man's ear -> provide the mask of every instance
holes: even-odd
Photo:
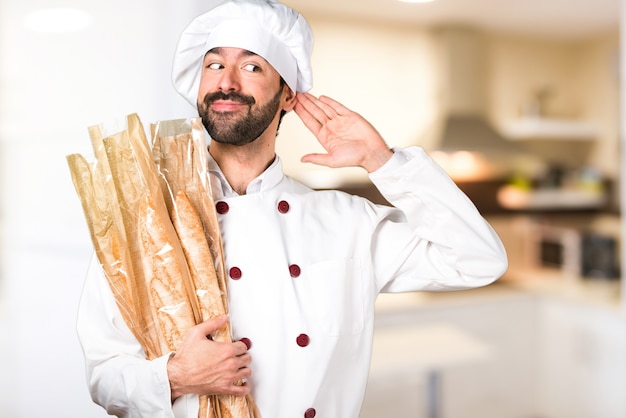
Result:
[[[285,84],[283,87],[283,109],[286,113],[287,112],[291,111],[294,107],[296,102],[296,94]]]

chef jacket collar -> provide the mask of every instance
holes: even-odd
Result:
[[[266,170],[253,180],[251,181],[246,190],[246,194],[252,194],[262,192],[271,189],[280,183],[284,176],[282,164],[277,154],[274,160]],[[208,160],[209,171],[213,178],[217,178],[218,182],[212,181],[214,198],[226,198],[240,196],[232,188],[226,179],[218,164],[209,153]]]

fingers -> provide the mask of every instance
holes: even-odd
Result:
[[[223,394],[228,395],[241,396],[245,396],[249,394],[250,392],[250,388],[247,383],[248,382],[241,382],[240,384],[234,383],[231,387],[226,390],[225,390]]]
[[[323,101],[324,97],[317,98],[309,93],[299,93],[298,97],[298,101],[321,123],[338,115],[338,113],[333,106],[339,103],[327,97]]]
[[[298,93],[296,105],[294,109],[305,125],[310,130],[316,135],[324,124],[333,119],[343,114],[347,114],[349,110],[339,103],[329,97],[323,96],[318,99],[314,96],[308,93]]]
[[[246,395],[250,390],[244,383],[252,374],[250,367],[252,363],[252,358],[248,351],[248,346],[245,341],[225,342],[212,341],[209,337],[214,331],[226,325],[228,317],[224,316],[207,320],[193,327],[184,338],[177,352],[169,358],[167,365],[167,371],[170,383],[172,400],[189,393]]]
[[[252,361],[252,357],[248,352],[248,347],[243,341],[237,341],[232,343],[219,343],[222,344],[229,344],[232,351],[228,354],[226,362],[228,372],[234,374],[236,378],[240,379],[249,377],[251,373],[249,367]]]
[[[193,331],[200,334],[204,337],[209,337],[216,331],[220,329],[226,325],[229,319],[227,315],[209,319],[193,327]]]
[[[235,350],[235,355],[240,355],[244,354],[248,351],[249,347],[244,341],[239,340],[232,343]]]
[[[310,163],[318,165],[327,166],[329,167],[332,166],[332,157],[328,154],[314,153],[304,155],[301,159],[301,162],[306,163]]]
[[[235,383],[238,385],[245,383],[246,379],[250,378],[252,374],[251,368],[247,366],[239,368],[235,375]]]
[[[317,136],[322,126],[322,125],[315,116],[311,112],[311,110],[314,110],[314,107],[304,99],[300,98],[304,96],[301,96],[299,92],[298,96],[298,100],[294,106],[294,110],[299,117],[307,128],[316,136]]]
[[[215,391],[216,393],[240,396],[246,395],[251,391],[247,384],[247,379],[251,377],[252,371],[249,366],[251,363],[251,356],[246,353],[243,354],[235,357],[228,367],[221,375],[221,380],[223,383],[220,388]],[[244,345],[244,350],[246,349],[245,344],[239,343],[233,343],[233,347],[235,346]]]
[[[336,115],[347,115],[352,111],[340,103],[331,98],[327,96],[320,96],[318,101],[322,102],[332,108]]]

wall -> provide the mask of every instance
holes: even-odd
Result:
[[[438,77],[433,64],[435,54],[432,37],[428,31],[416,28],[344,21],[333,21],[314,16],[306,16],[315,34],[313,61],[314,76],[312,93],[316,95],[328,95],[367,118],[381,133],[391,146],[405,146],[411,144],[427,144],[432,141],[438,106]],[[278,152],[283,158],[283,163],[287,172],[314,186],[333,186],[340,182],[339,173],[351,180],[361,180],[364,176],[361,170],[343,169],[338,171],[299,163],[300,157],[308,152],[319,152],[321,148],[312,135],[302,124],[294,113],[285,118],[279,135]]]
[[[334,21],[315,16],[308,16],[316,37],[313,57],[314,83],[313,93],[329,95],[370,120],[379,130],[391,146],[420,145],[430,150],[437,146],[442,126],[442,114],[444,87],[437,41],[431,28],[416,28],[402,25],[390,26],[368,22]],[[617,158],[619,117],[617,68],[618,34],[615,29],[589,39],[570,41],[537,38],[497,32],[484,32],[486,63],[487,115],[496,127],[503,129],[506,123],[519,118],[537,90],[548,85],[552,93],[546,101],[545,116],[578,118],[597,124],[599,135],[591,150],[584,148],[577,156],[570,150],[575,161],[592,164],[609,177],[616,179],[620,164]],[[278,150],[288,173],[314,186],[332,187],[343,181],[356,182],[364,179],[363,173],[356,169],[332,170],[299,163],[300,156],[308,152],[319,152],[321,148],[295,115],[289,115],[282,124]],[[550,156],[553,150],[544,147],[543,151]],[[530,149],[542,151],[542,146]]]
[[[620,120],[618,69],[619,37],[617,30],[610,30],[588,39],[566,41],[538,39],[494,32],[488,39],[489,69],[489,114],[496,126],[503,128],[507,123],[525,114],[537,91],[547,87],[550,92],[544,103],[543,116],[580,119],[595,124],[599,132],[590,155],[583,156],[585,160],[610,178],[617,178],[619,173],[619,159],[615,158],[619,145],[618,131]]]
[[[82,33],[41,34],[26,31],[22,24],[25,14],[36,7],[36,2],[0,1],[0,155],[2,256],[0,288],[0,415],[15,418],[39,416],[73,418],[108,416],[88,398],[82,356],[74,328],[78,300],[91,251],[91,245],[79,202],[71,182],[65,156],[75,152],[91,155],[87,126],[136,112],[147,122],[193,114],[193,109],[174,93],[170,81],[171,55],[181,29],[197,11],[191,8],[185,11],[171,1],[140,1],[76,2],[94,15],[93,25]]]
[[[600,132],[598,140],[600,145],[595,148],[590,158],[593,164],[613,179],[619,179],[621,162],[619,158],[620,142],[621,107],[620,102],[620,73],[619,68],[620,44],[618,31],[612,31],[605,35],[580,43],[580,55],[581,71],[577,82],[581,89],[579,100],[582,106],[581,115],[585,118],[597,124]]]
[[[620,68],[619,77],[620,83],[619,96],[622,108],[626,102],[626,30],[622,29],[620,32]],[[626,118],[622,117],[619,124],[620,134],[620,152],[618,153],[620,162],[626,161]],[[624,219],[626,215],[626,181],[621,180],[619,184],[621,216]],[[622,22],[626,22],[626,1],[620,1],[620,17]],[[626,243],[626,222],[622,222],[620,230],[622,239],[622,243]],[[626,265],[626,245],[621,245],[621,258],[622,265]],[[620,179],[626,178],[626,164],[620,163]],[[626,306],[626,286],[622,286],[622,299],[623,306]]]

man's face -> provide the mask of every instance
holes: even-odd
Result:
[[[263,134],[276,117],[281,106],[283,91],[279,75],[271,65],[263,58],[246,50],[235,48],[216,48],[209,51],[204,58],[198,98],[198,112],[211,138],[220,143],[236,145],[244,145],[253,141]]]

